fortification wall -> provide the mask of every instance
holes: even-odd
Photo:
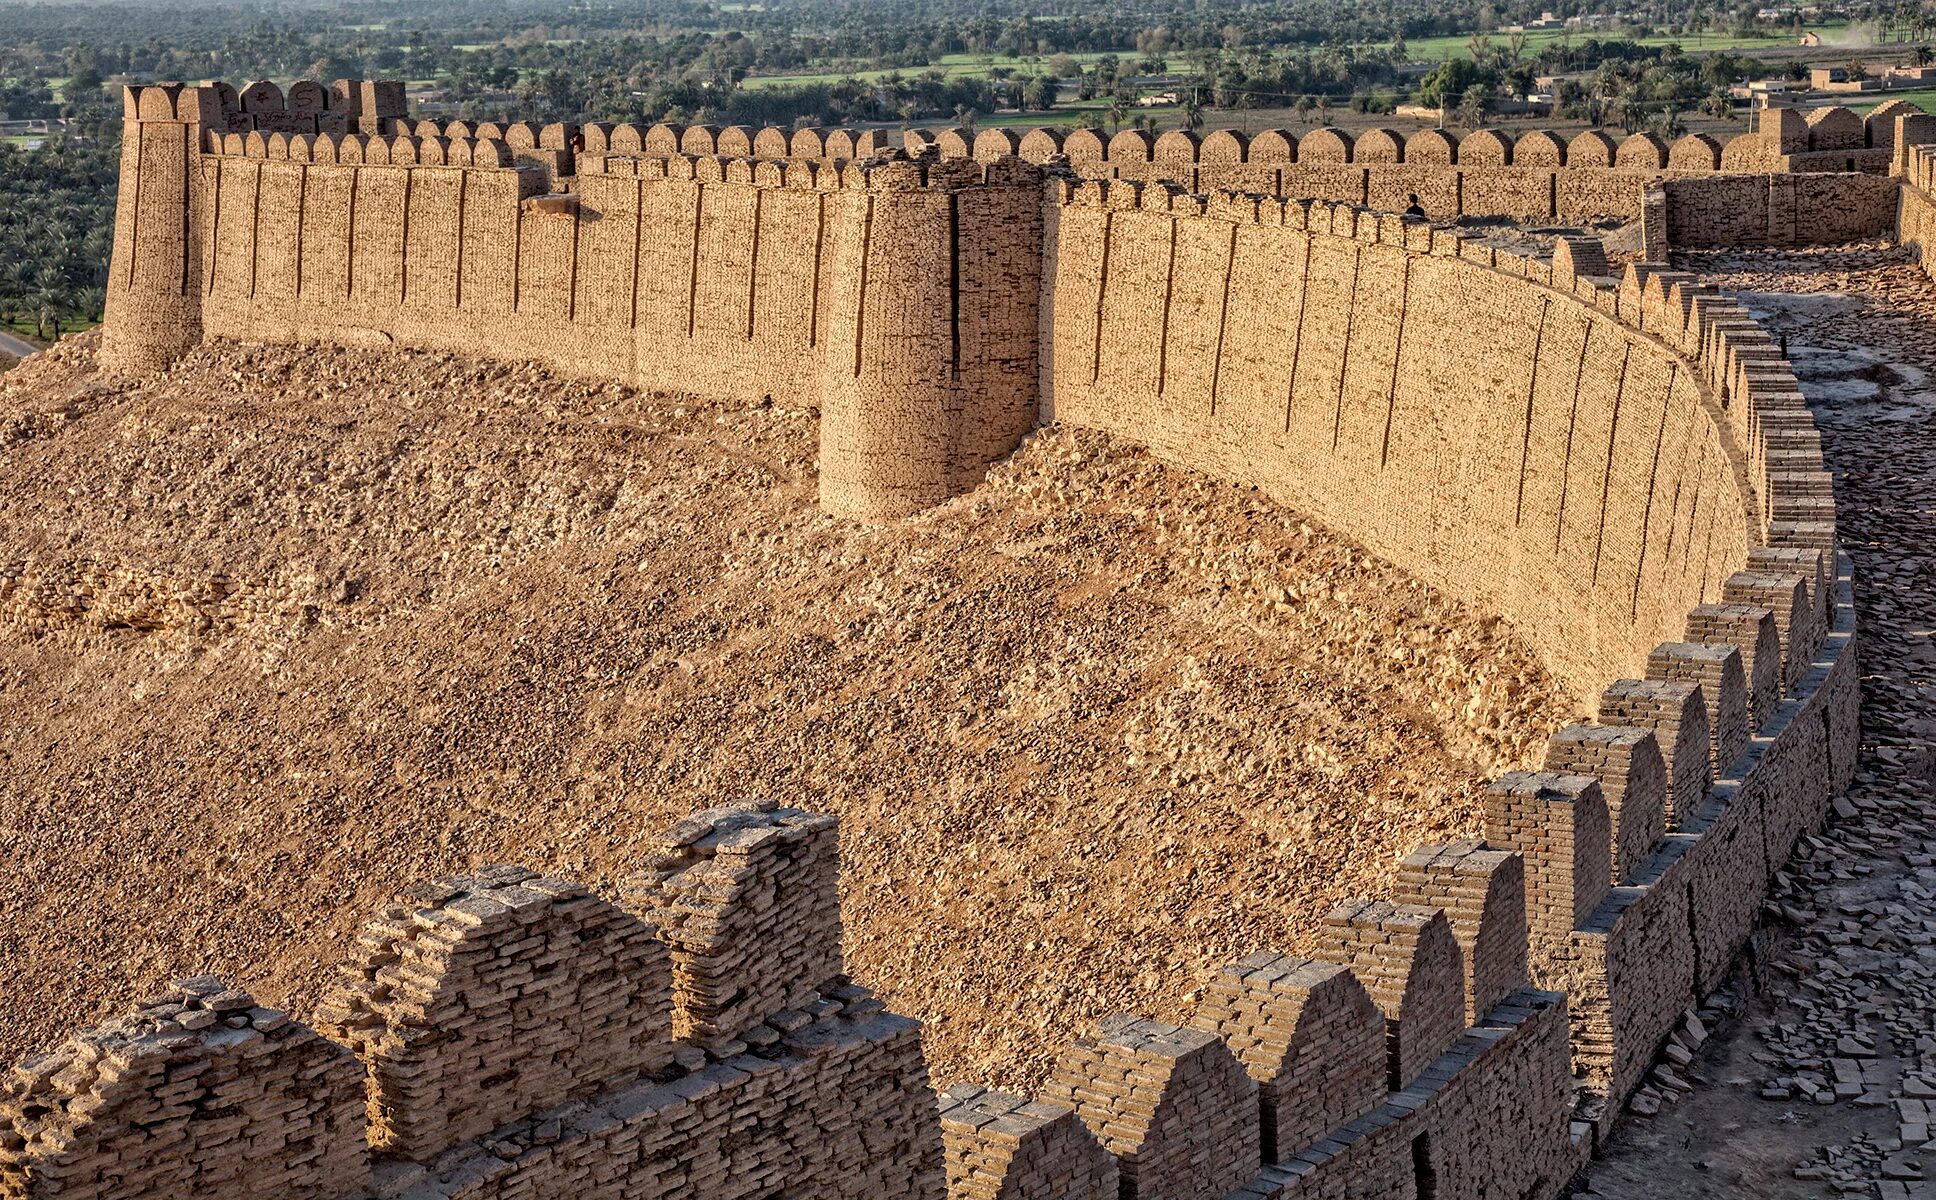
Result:
[[[758,394],[823,410],[822,500],[831,510],[868,519],[903,515],[973,486],[987,462],[1011,450],[1033,421],[1040,173],[1021,162],[760,163],[715,157],[603,157],[568,190],[510,141],[381,133],[216,132],[233,94],[216,89],[130,89],[126,129],[135,163],[124,195],[105,351],[109,363],[144,370],[162,366],[204,336],[515,354],[572,374],[621,379],[645,388],[719,395]]]
[[[813,162],[862,147],[813,130],[783,163],[690,155],[773,140],[763,131],[485,128],[401,133],[381,114],[340,135],[256,89],[130,94],[136,170],[117,255],[112,356],[146,370],[207,334],[401,342],[551,358],[572,369],[662,385],[766,393],[822,407],[823,504],[870,519],[910,511],[964,489],[1039,416],[1109,428],[1190,467],[1259,485],[1434,583],[1515,622],[1598,713],[1596,722],[1555,733],[1543,770],[1504,775],[1489,788],[1482,840],[1421,848],[1403,862],[1392,897],[1350,901],[1326,919],[1317,961],[1260,953],[1221,971],[1189,1027],[1118,1017],[1069,1048],[1041,1099],[959,1090],[933,1110],[915,1028],[840,979],[829,826],[802,813],[720,810],[677,825],[616,906],[513,868],[442,882],[373,921],[318,1034],[285,1035],[262,1055],[267,1104],[231,1103],[217,1040],[288,1027],[244,1000],[158,1000],[133,1036],[96,1034],[16,1072],[0,1105],[0,1195],[155,1196],[200,1170],[225,1179],[286,1161],[289,1195],[934,1196],[959,1196],[1170,1196],[1550,1196],[1590,1150],[1684,1012],[1718,983],[1751,929],[1770,875],[1854,772],[1857,691],[1852,608],[1817,431],[1779,350],[1731,300],[1650,262],[1611,277],[1597,243],[1563,238],[1548,261],[1347,204],[1054,175],[962,140],[955,159]],[[1792,165],[1850,152],[1867,127],[1779,116],[1756,152]],[[1536,151],[1494,138],[1442,147],[1448,165],[1505,172]],[[353,1052],[369,1099],[365,1125],[345,1130],[334,1079]],[[1297,148],[1299,169],[1360,168],[1321,140]]]
[[[1722,580],[1744,565],[1757,516],[1739,456],[1722,439],[1701,377],[1668,346],[1550,280],[1552,268],[1346,206],[1229,198],[1205,202],[1164,187],[1106,182],[1066,188],[1056,208],[1043,311],[1055,345],[1044,375],[1044,416],[1112,430],[1208,473],[1255,483],[1283,502],[1318,517],[1444,589],[1511,618],[1584,696],[1611,678],[1640,673],[1655,642],[1678,637],[1690,606],[1720,597]]]
[[[1891,169],[1901,184],[1896,220],[1898,240],[1914,255],[1926,273],[1936,274],[1936,263],[1932,263],[1932,252],[1936,252],[1936,117],[1918,114],[1898,118],[1899,148]]]
[[[1348,202],[1386,211],[1403,211],[1414,199],[1433,218],[1500,216],[1532,221],[1583,221],[1605,217],[1640,219],[1649,183],[1726,174],[1887,173],[1893,150],[1894,121],[1909,106],[1892,100],[1865,117],[1843,107],[1783,111],[1764,118],[1762,130],[1722,140],[1695,133],[1669,143],[1647,132],[1622,136],[1594,129],[1566,138],[1536,130],[1514,138],[1495,130],[1479,130],[1457,138],[1441,130],[1376,129],[1355,135],[1327,127],[1300,136],[1284,130],[1149,133],[1131,128],[1106,138],[1096,131],[1051,129],[909,130],[903,133],[697,127],[587,125],[579,132],[589,148],[626,147],[821,161],[865,156],[891,147],[992,161],[1012,155],[1037,163],[1064,162],[1081,177],[1171,182],[1189,192],[1240,191],[1290,198]]]

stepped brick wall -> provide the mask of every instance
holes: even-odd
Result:
[[[651,386],[762,393],[820,409],[824,505],[853,517],[887,519],[962,492],[1039,419],[1095,425],[1141,441],[1167,460],[1261,486],[1450,592],[1514,620],[1598,711],[1599,724],[1555,732],[1543,772],[1509,774],[1492,788],[1483,841],[1419,848],[1392,890],[1332,915],[1321,963],[1260,952],[1218,973],[1186,1027],[1120,1015],[1067,1050],[1042,1097],[928,1088],[918,1028],[842,977],[831,824],[787,809],[713,810],[671,829],[615,902],[509,867],[420,888],[371,923],[314,1033],[212,981],[188,981],[136,1015],[16,1067],[0,1093],[0,1196],[193,1196],[196,1177],[289,1197],[636,1197],[1153,1195],[1203,1197],[1554,1195],[1603,1134],[1683,1012],[1719,983],[1751,930],[1770,876],[1853,773],[1857,726],[1852,601],[1813,422],[1778,349],[1733,300],[1655,262],[1613,274],[1587,238],[1535,258],[1347,203],[1185,188],[1124,174],[1135,147],[1095,155],[1029,133],[1008,149],[945,137],[915,159],[843,132],[504,126],[404,128],[392,87],[342,85],[133,90],[105,354],[127,370],[155,370],[204,337],[378,341],[534,357]],[[1652,179],[1714,148],[1490,137],[1387,148],[1309,134],[1279,164],[1456,168],[1466,182],[1533,166]],[[1922,170],[1915,123],[1780,118],[1759,144],[1761,174],[1875,159]],[[1188,143],[1196,173],[1258,166],[1259,138]],[[1900,172],[1906,238],[1923,191]],[[1176,138],[1147,161],[1184,162]]]

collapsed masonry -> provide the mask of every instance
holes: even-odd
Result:
[[[1147,1196],[1551,1196],[1591,1151],[1685,1009],[1718,983],[1749,932],[1771,875],[1853,772],[1857,725],[1853,620],[1818,433],[1778,349],[1729,298],[1653,263],[1611,277],[1596,243],[1566,238],[1547,261],[1348,204],[1044,170],[1016,156],[839,158],[863,138],[761,161],[718,154],[729,131],[652,132],[517,128],[397,133],[396,97],[380,85],[132,90],[105,354],[127,368],[154,369],[207,335],[548,355],[561,368],[661,387],[768,395],[820,408],[823,504],[858,517],[893,517],[957,495],[1042,418],[1105,427],[1186,465],[1258,485],[1447,590],[1517,621],[1596,705],[1598,721],[1554,733],[1542,771],[1504,775],[1489,791],[1482,840],[1421,848],[1403,862],[1394,895],[1347,904],[1326,920],[1320,961],[1257,954],[1221,972],[1188,1027],[1120,1017],[1068,1049],[1040,1098],[926,1088],[917,1030],[841,979],[831,825],[800,813],[717,811],[680,824],[616,904],[504,867],[432,887],[376,921],[317,1035],[209,981],[190,981],[132,1018],[16,1070],[0,1118],[0,1196],[196,1195],[194,1178],[289,1196]],[[1477,143],[1461,171],[1488,170]]]

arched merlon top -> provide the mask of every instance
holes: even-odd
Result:
[[[1061,185],[1046,284],[1055,349],[1042,382],[1045,416],[1129,435],[1179,463],[1259,486],[1441,587],[1513,621],[1584,699],[1613,678],[1642,675],[1652,646],[1682,637],[1690,608],[1722,598],[1723,584],[1767,538],[1762,496],[1769,486],[1747,393],[1772,397],[1775,379],[1749,380],[1769,343],[1737,307],[1655,267],[1631,270],[1624,282],[1569,274],[1592,259],[1569,249],[1559,269],[1413,222],[1344,205],[1275,201],[1229,193],[1197,197],[1166,186],[1092,181]]]

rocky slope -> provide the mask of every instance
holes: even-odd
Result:
[[[765,796],[842,816],[850,971],[925,1021],[936,1078],[1032,1084],[1064,1039],[1111,1010],[1181,1017],[1208,968],[1263,946],[1294,950],[1337,898],[1375,890],[1413,843],[1471,832],[1483,777],[1532,753],[1568,714],[1559,689],[1509,631],[1247,491],[1160,466],[1137,449],[1073,430],[1039,432],[975,494],[890,528],[849,526],[814,510],[815,417],[807,411],[649,395],[450,356],[216,345],[152,380],[115,379],[96,370],[91,339],[71,339],[0,377],[0,919],[0,1060],[113,1011],[167,976],[214,970],[303,1015],[318,997],[359,922],[411,881],[510,860],[612,886],[652,832],[696,807]]]

